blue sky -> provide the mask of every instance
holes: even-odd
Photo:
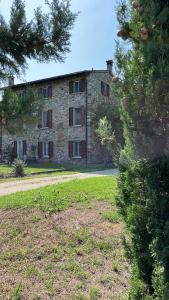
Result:
[[[66,58],[64,63],[39,64],[34,61],[28,61],[29,68],[26,70],[26,74],[23,78],[15,80],[18,82],[27,80],[27,81],[73,72],[92,68],[97,69],[105,69],[106,65],[105,61],[113,58],[117,28],[117,24],[115,10],[117,0],[71,0],[73,12],[81,11],[75,23],[74,29],[72,30],[71,47],[71,52],[67,54]],[[38,6],[43,6],[45,0],[25,0],[29,18],[33,15],[33,10]],[[0,11],[6,19],[8,19],[12,0],[0,0]]]

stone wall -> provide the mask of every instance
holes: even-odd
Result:
[[[45,86],[52,85],[53,91],[52,98],[45,99],[45,104],[44,111],[49,109],[53,111],[53,124],[52,128],[38,129],[38,120],[32,124],[24,124],[24,129],[14,135],[9,134],[5,129],[3,132],[3,136],[2,141],[3,149],[15,140],[27,140],[27,159],[31,159],[34,155],[32,151],[32,145],[35,149],[35,158],[38,159],[38,142],[46,142],[53,141],[54,151],[52,161],[59,162],[75,162],[86,163],[86,159],[70,159],[68,153],[68,141],[81,141],[86,140],[86,133],[87,135],[87,155],[89,163],[98,163],[103,162],[105,155],[104,149],[101,146],[95,134],[94,129],[92,126],[92,114],[95,106],[101,101],[111,101],[113,106],[113,100],[111,95],[110,98],[106,97],[101,94],[101,80],[111,85],[111,80],[112,76],[106,71],[91,71],[87,77],[87,92],[69,94],[69,80],[78,80],[82,78],[76,77],[52,81]],[[83,106],[86,108],[86,99],[87,101],[87,131],[86,128],[86,124],[83,126],[69,126],[69,107],[77,108]],[[37,84],[37,88],[44,87],[45,83],[42,86]]]

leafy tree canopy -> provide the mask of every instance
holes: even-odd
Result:
[[[19,75],[26,67],[26,63],[27,59],[34,59],[40,62],[48,62],[52,60],[57,61],[62,61],[66,53],[69,52],[71,32],[70,33],[76,17],[76,14],[72,13],[70,7],[70,0],[46,0],[45,3],[47,12],[43,12],[41,7],[36,8],[34,12],[34,16],[32,20],[28,21],[26,15],[25,4],[23,0],[14,0],[11,9],[10,19],[7,23],[2,15],[0,15],[0,78],[3,79],[12,74]]]

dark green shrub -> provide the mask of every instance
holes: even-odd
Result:
[[[132,281],[131,291],[134,290],[133,294],[134,296],[129,299],[151,299],[146,296],[140,296],[146,293],[157,297],[153,299],[160,299],[167,300],[169,296],[169,240],[169,158],[164,158],[151,161],[144,160],[136,162],[131,162],[126,171],[121,173],[119,181],[119,194],[117,198],[117,202],[120,212],[124,219],[130,234],[130,242],[126,242],[128,251],[130,248],[130,256],[132,260],[134,281]]]
[[[15,159],[13,165],[12,164],[13,169],[12,171],[12,175],[16,177],[23,177],[27,174],[25,174],[25,169],[26,165],[24,161],[17,159]]]

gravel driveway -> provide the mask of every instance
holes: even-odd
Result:
[[[78,179],[83,179],[92,177],[116,175],[119,171],[116,169],[110,169],[108,170],[100,171],[85,173],[74,174],[70,175],[65,175],[56,177],[47,177],[31,179],[23,180],[12,181],[8,182],[0,183],[0,196],[2,196],[22,191],[25,191],[34,189],[50,185],[63,183],[71,180]]]

